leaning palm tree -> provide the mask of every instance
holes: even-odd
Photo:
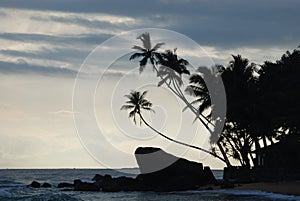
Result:
[[[135,53],[130,56],[130,60],[136,59],[137,58],[141,58],[140,62],[139,60],[140,66],[139,70],[141,74],[149,60],[150,61],[153,67],[153,69],[157,71],[155,64],[157,62],[157,58],[161,55],[160,54],[156,52],[161,46],[165,44],[166,43],[157,43],[153,48],[151,44],[150,34],[147,32],[138,36],[137,39],[139,39],[142,41],[143,45],[143,47],[135,45],[131,48],[140,51]]]
[[[186,66],[189,64],[187,60],[181,58],[179,59],[176,53],[176,49],[175,47],[174,51],[167,50],[165,53],[161,53],[158,57],[158,62],[160,65],[159,70],[157,74],[157,76],[162,78],[162,79],[158,84],[158,86],[160,86],[166,82],[168,81],[169,83],[173,82],[174,88],[178,90],[177,91],[180,95],[180,86],[183,84],[182,79],[182,74],[186,74],[189,75],[190,73]]]
[[[133,54],[130,58],[130,60],[142,57],[142,60],[140,60],[140,73],[142,72],[149,60],[157,74],[157,77],[161,78],[161,80],[158,84],[159,87],[164,84],[179,98],[185,103],[187,107],[205,127],[210,133],[214,132],[210,125],[214,126],[209,118],[205,116],[192,104],[188,100],[185,96],[181,89],[182,84],[183,86],[182,78],[182,74],[190,74],[187,68],[188,61],[178,57],[176,53],[176,48],[174,51],[168,50],[164,53],[157,52],[157,49],[165,43],[159,43],[152,48],[151,43],[150,37],[149,33],[143,33],[136,38],[141,40],[143,44],[143,48],[139,46],[133,46],[133,50],[134,49],[141,51]],[[227,161],[225,156],[224,159],[220,157],[215,154],[210,154],[221,160],[227,164],[227,166],[231,166],[228,160]],[[159,64],[159,70],[157,67]],[[154,128],[155,132],[157,132]]]
[[[131,91],[129,95],[124,96],[130,100],[126,101],[126,104],[121,107],[121,110],[130,110],[129,114],[129,118],[133,118],[133,120],[135,124],[137,123],[136,118],[136,116],[138,116],[140,120],[140,124],[142,124],[142,122],[152,130],[161,136],[173,142],[192,148],[202,151],[220,159],[221,160],[225,162],[223,158],[219,157],[216,153],[209,151],[199,147],[175,140],[165,135],[154,128],[143,118],[142,114],[142,110],[155,111],[151,108],[152,104],[149,100],[145,99],[145,97],[147,93],[147,91],[142,92],[142,93],[138,91]]]
[[[216,79],[216,72],[220,71],[221,66],[215,66],[214,68],[210,69],[203,67],[198,68],[195,74],[191,75],[189,79],[189,85],[185,91],[190,95],[195,97],[196,99],[189,104],[198,104],[198,117],[199,115],[207,121],[207,127],[209,123],[215,127],[216,127],[218,122],[218,116],[212,115],[212,110],[219,110],[215,108],[220,106],[223,104],[212,104],[211,97],[214,97],[214,101],[218,100],[217,96],[219,95],[219,90],[218,85],[219,87],[218,79]],[[224,160],[228,167],[232,165],[231,164],[227,156],[226,151],[223,147],[219,139],[217,140],[212,140],[212,143],[216,143],[216,144],[220,151],[224,159]],[[213,90],[209,91],[204,78],[210,83],[215,83],[210,85],[214,86]],[[211,138],[212,139],[216,137],[215,135],[212,135]],[[188,104],[184,109],[188,108]],[[197,115],[196,117],[195,121],[197,119]]]

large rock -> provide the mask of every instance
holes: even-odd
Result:
[[[205,166],[204,168],[203,177],[203,181],[204,181],[209,184],[217,184],[217,182],[218,182],[213,174],[213,173],[210,168],[209,166]]]
[[[107,192],[118,192],[122,190],[120,185],[117,183],[115,179],[110,179],[112,180],[108,180],[103,184],[102,189],[102,191]]]
[[[166,191],[189,190],[196,189],[200,186],[209,184],[213,184],[217,181],[208,167],[204,171],[202,163],[199,163],[180,158],[165,152],[159,148],[147,147],[139,147],[135,152],[135,156],[140,169],[141,174],[137,176],[136,181],[136,186],[137,190],[148,191]]]
[[[107,174],[103,176],[98,174],[96,174],[92,180],[96,182],[94,183],[97,184],[100,188],[104,188],[103,187],[106,183],[110,183],[111,179],[112,181],[112,177],[111,175],[107,175]]]
[[[136,184],[136,180],[134,178],[122,176],[123,177],[114,178],[114,180],[118,185],[122,191],[133,191],[137,190]]]
[[[96,182],[94,183],[100,187],[102,191],[109,192],[117,192],[122,190],[123,191],[132,191],[136,190],[136,183],[134,178],[122,176],[123,177],[112,178],[111,175],[107,175],[101,176],[103,175],[96,174],[92,180]]]
[[[82,182],[81,180],[74,180],[74,190],[77,191],[100,191],[100,187],[95,183]]]
[[[103,180],[105,176],[99,175],[101,174],[97,174],[93,177],[92,181],[96,181],[97,182],[98,181],[102,181]]]

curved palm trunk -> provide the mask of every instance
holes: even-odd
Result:
[[[200,113],[200,116],[199,113],[198,114],[197,109],[193,107],[185,97],[180,88],[177,82],[175,85],[174,81],[173,84],[175,89],[178,88],[177,90],[174,90],[169,83],[166,82],[166,84],[171,91],[181,99],[196,116],[197,119],[204,125],[207,130],[211,133],[213,132],[209,126],[208,125],[208,124],[212,124],[213,125],[210,120],[208,120],[205,116]],[[208,153],[215,157],[221,160],[226,163],[227,167],[231,167],[231,164],[226,153],[224,149],[220,143],[217,143],[217,145],[223,157],[224,158],[220,157],[213,153]],[[153,69],[158,73],[158,71],[154,64],[151,65],[153,65]],[[153,128],[149,125],[148,125],[151,129],[158,133],[159,133],[158,131]],[[183,145],[188,146],[193,146],[184,143]],[[205,120],[201,119],[204,118],[207,122],[207,123],[203,121]],[[158,76],[162,79],[164,78],[162,76]],[[168,140],[172,140],[173,142],[173,138]],[[162,135],[164,137],[168,137],[163,135]],[[177,143],[181,144],[178,142],[177,142]],[[176,84],[177,84],[177,88],[176,85]],[[145,122],[144,123],[147,125]]]
[[[154,128],[146,122],[146,121],[141,114],[142,113],[138,113],[140,118],[143,122],[146,125],[155,132],[161,136],[171,141],[179,144],[182,145],[192,148],[202,151],[211,155],[221,160],[225,163],[227,164],[226,160],[225,160],[219,156],[212,152],[202,148],[192,145],[182,142],[175,140],[165,135]]]
[[[202,124],[207,128],[210,133],[214,132],[209,128],[208,124],[210,124],[214,126],[211,122],[211,121],[206,118],[205,116],[200,113],[200,116],[199,115],[198,112],[196,112],[194,107],[189,103],[180,89],[177,82],[175,84],[173,83],[175,88],[176,88],[175,86],[176,84],[180,94],[182,94],[182,95],[178,97],[180,97],[182,101],[186,102],[185,103],[192,112],[196,115],[197,119],[199,119]],[[220,142],[217,142],[217,145],[223,157],[222,159],[223,159],[222,161],[226,163],[227,167],[231,167],[231,164],[225,151],[223,147]],[[203,118],[207,121],[207,125],[202,119]],[[202,117],[201,119],[200,117],[201,116]],[[220,158],[222,157],[217,157]]]

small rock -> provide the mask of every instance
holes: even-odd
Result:
[[[46,183],[43,183],[41,187],[45,188],[49,188],[53,186],[52,185],[48,183],[44,182]]]
[[[31,182],[30,187],[35,188],[40,188],[41,186],[41,184],[40,183],[36,181],[32,181],[32,184]]]

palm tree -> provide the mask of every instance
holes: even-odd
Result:
[[[145,99],[145,97],[147,93],[147,91],[145,91],[141,93],[138,91],[131,91],[129,95],[126,95],[124,96],[130,100],[126,101],[126,104],[121,107],[121,110],[132,110],[129,112],[129,116],[131,119],[132,117],[134,122],[136,125],[136,116],[137,114],[140,118],[140,125],[142,122],[142,118],[141,111],[142,109],[155,112],[154,111],[151,107],[152,107],[152,103],[149,101]]]
[[[161,46],[165,44],[166,43],[157,43],[153,48],[151,44],[150,34],[147,32],[145,32],[137,37],[138,40],[139,38],[142,42],[143,43],[143,47],[135,45],[131,48],[139,51],[141,52],[137,52],[130,56],[130,60],[132,60],[138,58],[143,58],[138,62],[140,63],[140,67],[139,69],[140,73],[142,73],[148,61],[152,64],[154,70],[158,71],[157,70],[155,66],[157,59],[160,55],[160,54],[156,52]]]
[[[177,91],[182,84],[183,84],[182,79],[182,74],[186,74],[189,75],[190,73],[186,66],[187,65],[189,64],[187,60],[180,58],[179,60],[176,51],[176,47],[173,52],[169,50],[168,49],[165,53],[161,53],[158,57],[158,63],[160,64],[159,71],[158,70],[157,76],[162,78],[158,85],[159,86],[168,81],[170,85],[172,81],[174,85],[174,88],[176,85]],[[177,92],[180,93],[180,91]]]
[[[142,110],[155,111],[151,108],[152,104],[149,100],[145,99],[145,97],[147,93],[147,91],[142,92],[142,93],[138,91],[131,91],[129,95],[125,95],[125,97],[129,99],[120,109],[123,110],[130,110],[129,114],[129,118],[133,118],[134,123],[136,124],[136,115],[138,115],[140,120],[140,125],[143,121],[143,123],[155,132],[166,139],[179,144],[202,151],[216,157],[225,162],[223,158],[220,157],[216,154],[212,152],[199,147],[175,140],[165,135],[154,128],[143,118],[142,114]]]
[[[199,105],[198,110],[199,114],[202,114],[204,111],[212,106],[210,95],[209,91],[201,74],[200,73],[204,71],[202,70],[206,70],[209,71],[208,69],[203,67],[199,67],[197,70],[198,73],[192,74],[189,79],[189,86],[184,90],[191,96],[193,96],[197,99],[193,101],[192,100],[191,104],[197,104]],[[209,119],[211,115],[211,112],[205,117]],[[205,75],[211,75],[211,73],[209,72],[210,73],[205,73]],[[186,109],[187,107],[183,108]]]
[[[139,50],[142,52],[134,53],[130,58],[130,60],[141,57],[143,58],[140,61],[140,73],[142,72],[146,65],[149,59],[154,69],[157,73],[157,76],[161,78],[161,80],[157,85],[160,86],[164,84],[179,98],[183,101],[190,110],[196,117],[205,127],[211,134],[213,131],[209,125],[210,124],[214,126],[208,118],[201,113],[199,113],[197,108],[196,108],[189,102],[180,88],[183,83],[182,80],[182,74],[186,74],[189,75],[190,73],[187,69],[188,61],[181,58],[179,59],[176,53],[176,48],[174,51],[168,50],[164,53],[158,53],[157,49],[165,43],[159,43],[152,48],[151,43],[150,37],[149,33],[144,33],[136,38],[143,42],[143,48],[139,46],[134,46],[133,49]],[[224,159],[215,155],[213,152],[212,155],[220,159],[228,165],[226,166],[231,166],[228,160],[224,157]],[[159,71],[156,67],[156,65],[160,65]],[[225,153],[222,154],[225,155]]]
[[[199,67],[196,73],[190,76],[189,81],[189,86],[185,90],[188,94],[195,97],[196,99],[190,103],[190,105],[194,104],[198,104],[198,114],[195,119],[200,119],[199,115],[207,121],[207,125],[202,122],[208,129],[208,124],[212,125],[216,128],[218,121],[219,116],[212,116],[212,110],[214,109],[219,110],[215,107],[219,107],[221,104],[212,105],[211,96],[217,97],[219,94],[218,82],[218,79],[216,79],[216,74],[214,71],[216,68],[218,73],[220,66],[216,66],[215,68],[209,69],[205,67]],[[229,168],[231,164],[227,156],[226,152],[221,143],[219,138],[219,140],[213,140],[213,144],[215,142],[222,154],[224,160]],[[207,81],[215,84],[211,84],[214,88],[210,91],[209,91],[204,78],[205,77]],[[213,132],[211,132],[212,136],[210,137],[214,137]],[[188,103],[184,110],[188,108]],[[208,114],[204,115],[204,113],[205,112]],[[218,98],[214,98],[215,101]],[[215,122],[213,125],[212,121]]]

